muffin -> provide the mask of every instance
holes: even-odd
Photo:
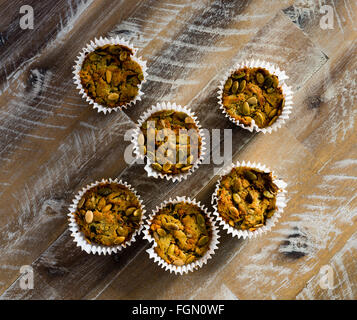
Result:
[[[204,256],[209,249],[212,237],[212,226],[209,219],[205,213],[198,205],[182,201],[177,203],[169,203],[158,211],[151,221],[149,232],[154,239],[157,245],[154,249],[157,255],[163,259],[166,263],[181,266],[190,264]]]
[[[126,46],[117,44],[106,44],[106,45],[98,47],[93,51],[86,54],[79,74],[82,87],[86,94],[94,101],[99,104],[109,108],[113,108],[123,106],[135,99],[139,92],[140,85],[144,78],[144,73],[139,63],[132,59],[134,53],[132,49]]]
[[[277,76],[272,74],[266,69],[257,67],[252,68],[244,67],[233,72],[224,83],[222,97],[222,104],[228,115],[232,118],[247,126],[251,126],[253,118],[255,123],[259,128],[263,128],[271,126],[281,114],[284,107],[285,101],[282,89],[279,85],[279,80]]]
[[[135,194],[124,185],[116,183],[101,183],[86,191],[78,202],[76,210],[74,213],[75,220],[80,230],[84,235],[88,243],[94,243],[106,246],[112,246],[125,244],[130,240],[134,232],[139,229],[143,211],[139,200]]]
[[[141,133],[138,136],[139,152],[147,156],[150,161],[150,164],[153,170],[168,175],[175,175],[188,172],[192,168],[194,163],[200,158],[202,141],[199,131],[194,119],[186,113],[182,111],[170,110],[160,110],[150,115],[142,124],[140,128]]]
[[[217,210],[222,219],[232,227],[238,230],[246,230],[253,231],[266,225],[268,219],[272,217],[277,209],[276,203],[279,187],[273,181],[272,173],[264,172],[258,169],[243,166],[232,168],[230,173],[222,177],[216,194],[217,202]]]

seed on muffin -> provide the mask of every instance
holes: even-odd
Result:
[[[208,250],[212,236],[212,227],[208,218],[201,208],[194,204],[183,202],[177,203],[169,203],[164,208],[160,209],[153,219],[150,226],[150,233],[154,238],[157,244],[155,248],[156,253],[165,261],[169,264],[180,266],[191,263],[204,256]]]
[[[233,72],[226,81],[223,87],[222,102],[223,106],[230,117],[237,120],[245,125],[250,126],[253,120],[258,127],[262,128],[270,126],[274,123],[281,114],[284,106],[284,97],[282,89],[279,85],[279,80],[277,76],[272,74],[267,70],[263,68],[252,68],[244,67]]]
[[[102,183],[86,191],[78,203],[75,213],[75,219],[80,229],[83,233],[88,243],[96,243],[107,246],[112,246],[122,244],[130,240],[133,234],[139,227],[142,214],[142,209],[139,201],[135,194],[125,186],[117,183]]]
[[[234,167],[230,173],[222,177],[217,194],[218,203],[217,207],[219,215],[231,226],[240,230],[248,230],[253,231],[265,225],[268,219],[272,217],[277,209],[276,204],[276,199],[279,188],[273,181],[272,173],[268,173],[255,169],[247,167]]]
[[[138,138],[139,150],[149,158],[153,169],[164,174],[173,175],[187,172],[192,168],[194,163],[198,160],[201,154],[201,148],[202,140],[197,126],[193,118],[184,112],[172,110],[163,110],[154,113],[141,125],[141,133]]]

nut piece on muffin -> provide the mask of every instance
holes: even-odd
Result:
[[[218,203],[218,213],[230,226],[239,230],[248,230],[253,231],[265,225],[267,220],[272,217],[277,208],[276,205],[276,197],[279,189],[273,181],[272,173],[268,173],[255,169],[247,167],[236,167],[228,174],[222,177],[217,195]]]
[[[189,264],[204,256],[209,247],[212,236],[212,228],[209,220],[205,213],[195,204],[183,202],[171,203],[160,209],[153,219],[150,226],[150,233],[154,238],[157,244],[155,248],[156,253],[165,261],[169,264],[173,264],[179,266]]]
[[[123,244],[131,239],[132,235],[139,227],[142,215],[142,209],[139,201],[135,194],[126,187],[126,186],[114,183],[102,183],[86,191],[78,203],[76,212],[74,213],[76,221],[89,244],[93,242],[107,246],[111,246]]]
[[[139,92],[139,86],[144,78],[143,72],[141,67],[137,62],[132,59],[133,51],[128,47],[121,45],[107,45],[96,48],[95,51],[88,53],[82,65],[80,73],[81,83],[87,95],[97,103],[107,107],[112,108],[125,105],[135,99]]]
[[[173,175],[187,172],[192,168],[194,163],[198,160],[201,154],[201,148],[202,140],[200,136],[198,127],[195,123],[194,119],[185,113],[173,110],[163,110],[154,113],[143,123],[140,129],[141,133],[138,138],[138,142],[141,153],[147,155],[151,163],[151,167],[155,170],[164,174],[169,174]]]
[[[222,103],[229,116],[237,120],[245,125],[250,126],[253,118],[256,125],[260,128],[271,126],[277,119],[281,115],[285,102],[284,96],[277,76],[270,74],[269,71],[263,68],[252,68],[244,67],[233,72],[224,84],[222,98]]]

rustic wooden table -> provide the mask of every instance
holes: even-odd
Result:
[[[0,171],[0,298],[9,299],[357,299],[357,129],[356,86],[357,66],[356,23],[357,5],[355,0],[282,0],[223,1],[156,0],[120,1],[96,0],[25,1],[34,11],[34,29],[20,29],[21,8],[23,0],[1,1],[0,38],[0,128],[1,132]],[[153,104],[169,100],[189,107],[197,113],[203,128],[232,129],[233,160],[251,160],[266,164],[288,183],[288,207],[272,232],[252,240],[236,240],[221,230],[221,244],[215,256],[201,270],[179,277],[164,271],[148,258],[146,241],[140,238],[134,245],[118,255],[108,256],[89,255],[76,247],[67,228],[68,207],[74,194],[84,186],[96,179],[118,177],[131,183],[142,196],[149,211],[165,199],[178,195],[196,197],[211,209],[210,196],[217,178],[214,171],[220,165],[204,164],[184,182],[176,183],[148,178],[142,165],[124,162],[124,151],[130,143],[124,134],[134,126],[141,113]],[[145,95],[142,101],[125,111],[107,115],[99,114],[80,97],[72,81],[72,67],[79,50],[95,37],[118,35],[130,39],[139,49],[139,55],[148,61],[148,81],[143,88]],[[271,134],[255,134],[237,127],[227,120],[217,108],[216,92],[220,78],[237,60],[262,59],[276,64],[289,75],[288,83],[295,91],[293,113],[283,128]],[[22,265],[32,265],[34,272],[34,288],[26,291],[20,287]],[[323,266],[332,272],[333,286],[328,288],[321,284]],[[331,9],[333,21],[332,29],[326,28],[325,4]]]

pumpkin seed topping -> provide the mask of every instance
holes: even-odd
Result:
[[[262,128],[272,125],[280,115],[284,106],[284,96],[277,77],[271,74],[265,68],[252,68],[244,67],[232,73],[223,87],[222,103],[228,114],[233,118],[246,125],[251,125],[253,118],[257,127]],[[273,109],[275,113],[271,113]]]

